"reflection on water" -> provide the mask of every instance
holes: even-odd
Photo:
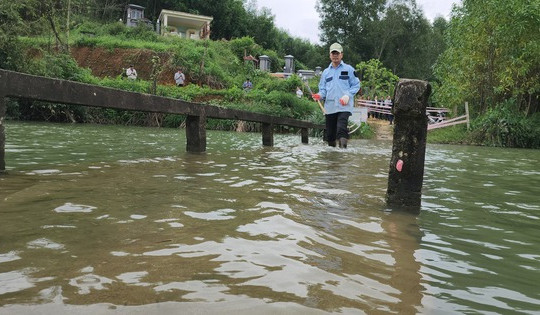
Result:
[[[540,313],[540,296],[535,284],[540,280],[539,221],[539,151],[428,145],[421,215],[417,216],[388,211],[384,203],[391,142],[353,141],[347,151],[326,147],[317,139],[310,139],[311,145],[300,145],[300,135],[277,135],[274,148],[261,147],[261,134],[209,132],[207,154],[185,154],[185,138],[182,130],[92,126],[8,123],[6,161],[9,173],[0,177],[0,313],[64,312],[91,313],[113,311],[127,313],[199,312],[240,313],[364,313]]]

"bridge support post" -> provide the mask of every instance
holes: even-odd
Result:
[[[274,144],[273,135],[273,131],[274,127],[272,123],[262,123],[262,136],[263,146],[273,146]]]
[[[423,181],[428,119],[426,115],[427,102],[431,92],[431,87],[428,82],[419,80],[401,79],[398,83],[395,91],[393,112],[395,125],[394,129],[392,153],[390,164],[386,200],[388,207],[399,208],[412,212],[419,213],[421,202],[421,192]]]
[[[4,124],[6,112],[6,100],[5,95],[1,94],[0,95],[0,174],[4,173],[5,171],[5,128]]]
[[[187,137],[186,152],[201,153],[206,151],[206,116],[196,116],[188,115],[186,119],[186,139]]]
[[[308,144],[308,129],[306,128],[301,128],[301,140],[303,144]]]

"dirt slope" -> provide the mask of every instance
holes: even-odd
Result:
[[[165,52],[155,52],[150,50],[132,49],[108,49],[97,47],[71,47],[71,54],[77,62],[80,67],[89,68],[93,75],[101,78],[106,77],[114,78],[121,74],[123,70],[133,64],[138,73],[138,77],[145,80],[150,80],[152,68],[152,57],[155,55],[159,56],[163,67],[158,79],[159,84],[169,85],[173,85],[174,81],[173,77],[176,70],[172,64],[172,54]]]

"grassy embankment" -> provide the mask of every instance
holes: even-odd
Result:
[[[116,24],[93,27],[93,36],[89,36],[84,25],[72,33],[70,40],[71,46],[70,52],[79,51],[79,56],[55,53],[51,38],[43,37],[21,38],[26,50],[30,52],[28,66],[23,72],[78,81],[132,91],[155,94],[184,100],[249,111],[322,123],[324,119],[316,103],[306,97],[300,99],[295,96],[296,87],[304,84],[296,74],[286,80],[273,77],[269,74],[256,69],[252,63],[244,63],[241,58],[245,51],[255,51],[275,57],[274,52],[266,52],[249,38],[242,38],[229,41],[197,41],[159,36],[140,28],[129,28]],[[179,127],[185,118],[180,115],[160,115],[156,120],[155,114],[137,113],[103,109],[83,108],[58,104],[47,104],[36,102],[20,102],[15,105],[12,101],[7,113],[12,119],[39,120],[146,125],[159,125],[167,127]],[[207,126],[212,129],[237,130],[237,121],[210,120]],[[186,87],[180,88],[173,85],[172,77],[177,67],[182,67],[189,83]],[[122,68],[134,62],[139,74],[139,79],[135,82],[124,79],[121,74]],[[242,91],[241,86],[247,76],[254,82],[254,88],[248,92]],[[92,68],[84,68],[79,65],[89,58],[95,58]],[[116,64],[107,66],[108,58],[121,55],[121,61]],[[258,129],[258,124],[241,124],[246,131]],[[80,56],[82,47],[90,54]],[[94,68],[110,67],[109,72]],[[316,87],[316,81],[311,81],[312,88]],[[154,91],[154,80],[157,84]]]

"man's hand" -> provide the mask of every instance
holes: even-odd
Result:
[[[317,101],[319,101],[321,98],[320,94],[316,93],[317,94],[312,94],[312,98]]]
[[[339,100],[341,105],[345,105],[344,106],[348,104],[349,100],[349,96],[347,95],[342,96]]]

